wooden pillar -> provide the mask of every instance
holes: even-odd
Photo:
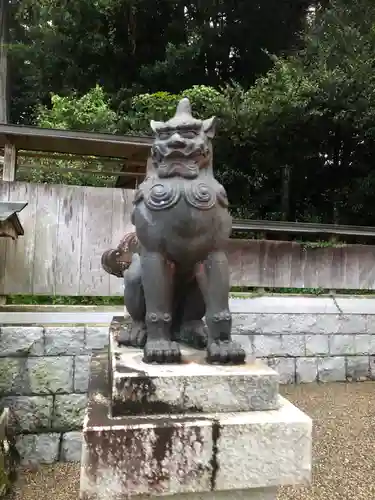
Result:
[[[10,182],[15,181],[16,177],[17,153],[16,147],[12,144],[6,142],[4,149],[3,177],[3,181],[7,181]]]
[[[335,234],[332,235],[331,234],[329,240],[332,245],[333,245],[339,241],[339,237]],[[330,289],[329,292],[330,295],[335,296],[336,294],[336,290],[334,289]]]

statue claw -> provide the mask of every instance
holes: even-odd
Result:
[[[239,364],[243,364],[247,355],[241,345],[235,342],[231,341],[214,341],[208,345],[207,352],[207,362],[211,364],[229,364],[234,365]]]
[[[147,363],[167,364],[180,363],[181,361],[181,352],[178,344],[175,342],[162,339],[160,340],[152,340],[148,339],[146,343],[144,350],[144,356],[143,361]]]

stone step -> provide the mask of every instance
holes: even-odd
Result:
[[[103,491],[108,498],[128,498],[129,491],[135,497],[196,493],[198,498],[202,494],[216,492],[257,489],[262,488],[273,488],[281,484],[309,483],[311,473],[311,419],[283,398],[279,397],[279,410],[230,413],[188,413],[176,415],[140,415],[112,418],[108,415],[109,395],[107,378],[108,358],[104,355],[94,355],[91,362],[90,398],[83,431],[83,448],[81,466],[81,500],[99,500]]]
[[[244,365],[228,366],[207,364],[205,351],[182,347],[182,363],[174,365],[163,365],[147,364],[142,361],[143,354],[141,349],[120,347],[115,338],[118,325],[114,320],[110,329],[110,347],[112,394],[112,411],[114,416],[149,414],[173,414],[187,412],[201,413],[206,412],[229,412],[271,410],[279,408],[279,376],[277,372],[260,362],[250,359]]]

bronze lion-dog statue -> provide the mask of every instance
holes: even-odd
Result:
[[[135,193],[132,220],[136,232],[126,234],[117,249],[104,252],[102,259],[103,268],[111,274],[124,278],[124,302],[132,321],[130,327],[122,330],[118,339],[119,344],[144,348],[144,362],[162,364],[182,362],[179,341],[184,341],[196,347],[207,348],[207,363],[226,364],[242,364],[245,359],[245,350],[231,338],[232,317],[229,308],[229,268],[225,247],[231,233],[232,219],[228,211],[228,201],[225,189],[215,178],[213,173],[211,141],[215,133],[215,117],[203,120],[192,117],[190,101],[185,98],[179,102],[175,116],[165,122],[151,121],[151,127],[155,135],[145,179]]]

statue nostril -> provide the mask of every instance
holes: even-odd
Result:
[[[181,140],[177,140],[177,139],[175,140],[171,140],[168,145],[170,148],[181,149],[185,147],[185,142]]]
[[[184,148],[186,145],[185,141],[184,141],[178,133],[174,133],[170,138],[170,139],[168,142],[168,146],[169,148],[180,149]]]

